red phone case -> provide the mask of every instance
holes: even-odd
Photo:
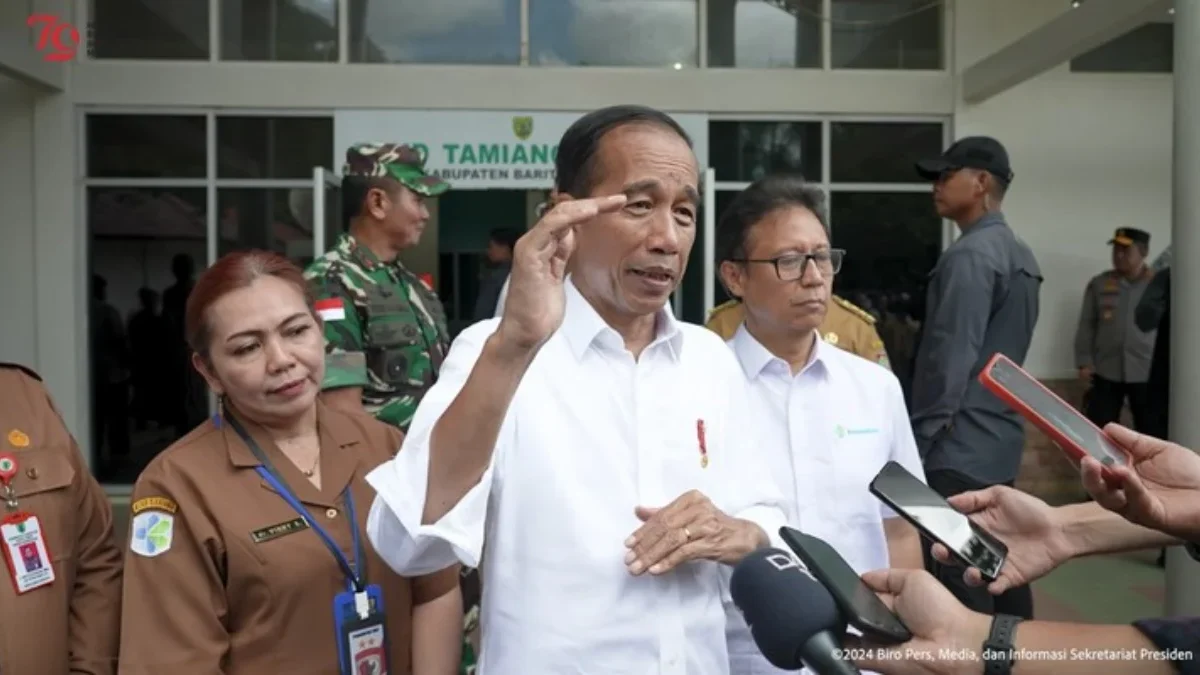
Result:
[[[1007,390],[1004,385],[991,378],[991,371],[1001,361],[1015,370],[1028,375],[1026,371],[1002,353],[997,352],[988,362],[977,378],[982,385],[1049,437],[1055,444],[1077,464],[1085,457],[1090,456],[1088,452],[1033,408]],[[1030,380],[1048,395],[1061,402],[1068,408],[1078,413],[1076,409],[1033,377],[1029,376]],[[1121,447],[1079,412],[1080,419],[1110,440],[1115,447]],[[1113,479],[1114,477],[1106,466],[1102,468],[1106,478]]]

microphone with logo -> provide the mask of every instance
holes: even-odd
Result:
[[[862,675],[859,669],[842,658],[842,638],[847,627],[832,596],[795,558],[779,549],[767,548],[752,553],[736,566],[732,574],[730,591],[734,603],[743,614],[758,648],[771,664],[778,668],[798,671],[805,667],[820,675]]]

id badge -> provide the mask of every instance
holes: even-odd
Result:
[[[19,513],[8,515],[0,524],[0,536],[3,540],[3,549],[6,565],[9,570],[16,593],[21,594],[50,584],[56,579],[38,517],[28,513]]]
[[[381,591],[377,585],[369,585],[363,593],[343,592],[335,596],[334,613],[341,675],[389,675],[388,658],[390,654]]]

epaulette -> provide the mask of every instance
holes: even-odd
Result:
[[[733,307],[740,303],[736,300],[730,300],[715,307],[708,312],[707,320],[711,320],[714,316],[720,312]]]
[[[875,317],[865,310],[850,302],[834,294],[832,298],[836,303],[870,325],[874,325],[876,321]]]
[[[20,364],[8,362],[0,362],[0,368],[8,368],[21,370],[32,378],[40,382],[43,380],[38,373],[26,366]]]

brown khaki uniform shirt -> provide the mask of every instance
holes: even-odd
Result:
[[[864,310],[838,296],[833,296],[826,315],[819,329],[822,338],[828,343],[890,369],[887,353],[875,325],[875,318]],[[725,340],[731,339],[744,320],[744,310],[740,302],[729,301],[713,309],[710,313],[706,327],[717,333]]]
[[[333,612],[334,595],[346,590],[344,572],[320,538],[254,469],[261,464],[227,422],[217,427],[210,419],[156,457],[136,481],[131,503],[130,547],[126,555],[120,675],[336,675],[339,671]],[[459,570],[456,566],[415,580],[395,575],[375,553],[365,533],[366,520],[375,495],[363,476],[393,456],[401,441],[401,432],[368,416],[340,411],[318,402],[321,486],[319,490],[289,461],[258,426],[238,417],[299,500],[354,565],[352,535],[341,495],[348,487],[353,496],[359,534],[367,559],[367,582],[381,585],[391,649],[390,672],[400,675],[411,671],[412,609],[458,587]],[[136,552],[149,547],[135,538],[167,521],[171,522],[169,541],[164,541],[161,528],[151,556]]]
[[[112,512],[107,497],[82,460],[77,446],[39,378],[16,365],[0,363],[0,451],[13,453],[17,464],[13,485],[19,510],[38,516],[55,576],[53,583],[17,596],[10,572],[0,586],[0,675],[108,675],[116,671],[121,591],[121,554],[113,532]]]

